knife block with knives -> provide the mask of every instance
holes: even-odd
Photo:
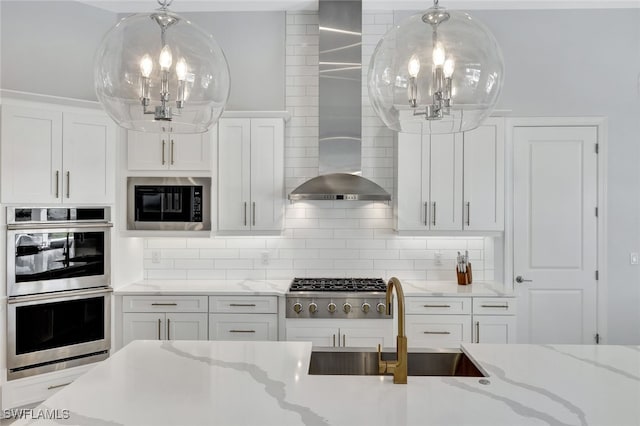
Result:
[[[468,251],[465,251],[465,255],[461,255],[459,251],[458,253],[456,271],[458,285],[467,285],[472,283],[472,272],[471,263],[469,262]]]

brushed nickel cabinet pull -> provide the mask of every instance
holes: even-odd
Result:
[[[162,143],[162,165],[164,165],[166,164],[165,155],[166,142],[163,138]]]
[[[508,309],[508,304],[502,305],[496,305],[482,304],[481,307],[486,308],[501,308]]]
[[[347,335],[343,334],[343,342],[342,346],[345,347],[346,347],[346,336]]]
[[[428,226],[428,202],[425,202],[424,205],[424,225],[427,226]]]
[[[66,386],[72,383],[73,382],[70,382],[66,383],[55,385],[48,386],[48,388],[46,389],[50,390]]]
[[[229,306],[234,307],[254,307],[257,305],[255,304],[248,304],[234,303],[230,303]]]
[[[449,308],[452,306],[450,305],[433,305],[425,304],[427,305],[423,305],[423,307],[428,308]]]
[[[336,345],[336,336],[337,335],[333,334],[333,347],[337,346]]]
[[[467,226],[470,226],[470,202],[468,202],[466,203],[467,211]]]
[[[161,319],[158,319],[158,340],[162,339],[161,338]]]
[[[422,333],[426,334],[439,335],[447,335],[451,334],[451,332],[445,331],[425,331]]]
[[[177,306],[177,303],[157,303],[153,302],[155,303],[151,303],[151,306]]]
[[[173,165],[174,163],[174,141],[175,140],[171,139],[170,144],[170,164]]]
[[[59,198],[59,176],[60,172],[57,170],[56,169],[55,176],[56,184],[55,197],[58,198]]]
[[[480,325],[478,320],[476,323],[476,343],[479,343],[479,337]]]
[[[247,202],[244,202],[244,226],[247,226]]]
[[[436,203],[434,200],[433,205],[433,212],[432,223],[435,227],[436,223]]]
[[[254,333],[257,331],[253,330],[237,330],[233,329],[228,331],[231,333]]]
[[[66,197],[66,198],[70,198],[70,171],[67,171],[66,174],[67,180]]]
[[[256,204],[254,201],[252,204],[252,225],[255,226],[256,224]]]
[[[167,319],[167,340],[170,340],[170,319]]]

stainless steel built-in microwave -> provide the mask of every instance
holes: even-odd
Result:
[[[127,230],[166,230],[207,231],[211,230],[210,198],[211,194],[211,179],[206,177],[129,177],[127,188]]]

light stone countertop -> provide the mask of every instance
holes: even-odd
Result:
[[[69,410],[70,418],[66,420],[20,420],[13,424],[110,426],[127,425],[308,425],[482,425],[501,426],[549,425],[634,426],[640,425],[640,346],[577,345],[573,346],[464,344],[463,349],[488,375],[489,384],[481,384],[478,377],[409,377],[407,385],[394,385],[390,376],[313,376],[306,374],[312,345],[304,342],[148,341],[135,341],[112,356],[45,401],[39,408]]]
[[[114,295],[178,295],[182,294],[213,295],[236,295],[240,294],[253,295],[272,295],[281,296],[287,293],[291,280],[145,280],[119,287],[114,290]],[[401,280],[405,296],[464,297],[514,297],[513,293],[505,288],[502,283],[494,282],[477,282],[470,285],[459,285],[454,281],[429,281]]]

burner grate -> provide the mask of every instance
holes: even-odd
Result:
[[[315,291],[319,292],[328,291],[363,292],[382,292],[386,291],[386,283],[380,278],[294,278],[289,290],[292,291]]]

